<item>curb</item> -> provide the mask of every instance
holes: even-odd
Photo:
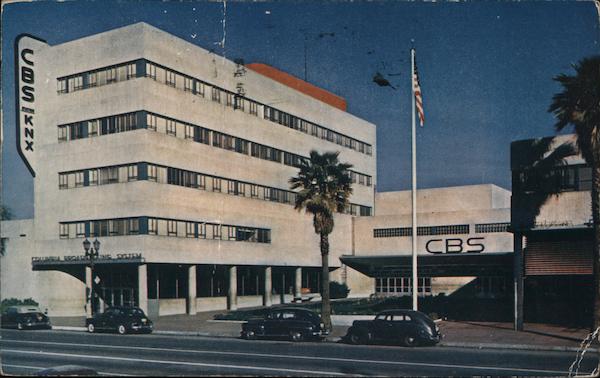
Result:
[[[472,343],[450,342],[442,342],[437,345],[447,347],[473,348],[476,349],[510,349],[538,351],[546,351],[577,352],[581,349],[579,347],[557,346],[536,345],[518,344],[510,344],[488,343]],[[587,352],[598,352],[599,348],[588,348]]]
[[[53,324],[52,329],[53,330],[74,331],[83,331],[83,332],[87,331],[86,327],[82,327],[66,326],[54,326]]]

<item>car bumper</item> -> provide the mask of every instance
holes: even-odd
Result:
[[[439,334],[435,335],[427,335],[423,337],[423,341],[427,343],[436,344],[440,342],[443,337],[443,335],[442,334]]]
[[[133,325],[131,326],[131,330],[132,332],[147,333],[151,333],[153,330],[153,326],[152,324],[149,324],[145,325]]]

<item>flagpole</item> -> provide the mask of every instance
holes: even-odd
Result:
[[[416,185],[417,181],[416,162],[416,118],[415,111],[416,107],[415,102],[415,49],[411,47],[411,74],[412,86],[411,90],[412,96],[412,158],[412,284],[413,310],[418,311],[418,286],[417,263],[417,208]]]

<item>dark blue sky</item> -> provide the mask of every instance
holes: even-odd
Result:
[[[551,78],[560,73],[572,73],[571,65],[584,57],[599,53],[598,14],[593,2],[519,2],[431,3],[386,1],[374,2],[227,2],[225,51],[215,43],[222,39],[223,4],[215,2],[109,1],[92,2],[80,1],[19,3],[4,5],[2,17],[2,79],[4,127],[3,200],[17,218],[33,217],[33,197],[32,180],[16,152],[14,128],[13,40],[19,33],[29,33],[56,44],[140,21],[148,23],[202,47],[233,58],[243,58],[245,62],[264,62],[303,79],[304,75],[304,40],[307,36],[307,80],[347,99],[349,112],[377,124],[378,191],[407,190],[410,186],[410,45],[414,38],[427,123],[418,132],[418,184],[420,188],[491,183],[510,189],[509,146],[511,141],[554,134],[553,118],[547,111],[553,94],[561,89]],[[379,71],[398,89],[377,86],[371,79]]]

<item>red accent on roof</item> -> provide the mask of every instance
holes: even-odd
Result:
[[[270,78],[278,82],[320,101],[344,111],[347,111],[347,104],[345,99],[332,93],[293,76],[268,65],[261,63],[253,63],[245,65],[246,67],[262,75]]]

